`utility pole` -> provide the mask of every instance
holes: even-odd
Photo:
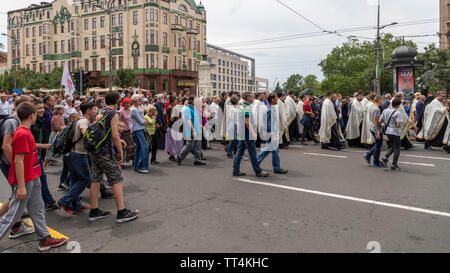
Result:
[[[381,64],[380,55],[380,0],[378,0],[378,10],[377,29],[377,44],[376,48],[377,52],[376,74],[376,91],[378,95],[381,95],[381,73],[380,62]]]
[[[111,9],[111,5],[112,1],[108,0],[107,4],[106,2],[107,8],[105,9],[102,5],[96,4],[95,6],[103,10],[108,14],[109,22],[109,31],[108,35],[109,39],[109,47],[108,51],[109,59],[109,91],[112,91],[112,26]]]
[[[2,33],[2,35],[7,37],[11,39],[12,39],[12,47],[15,47],[15,50],[13,50],[13,55],[12,60],[14,64],[14,90],[17,89],[17,80],[16,73],[17,75],[16,67],[17,69],[16,55],[17,45],[16,47],[17,40],[12,36],[5,33]]]

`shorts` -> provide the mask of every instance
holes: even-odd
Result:
[[[97,154],[94,152],[90,152],[89,154],[91,169],[92,178],[92,182],[97,183],[101,183],[103,180],[103,174],[105,174],[109,183],[114,184],[118,183],[123,181],[122,173],[118,166],[118,162],[117,158],[109,154],[108,155],[102,154]]]

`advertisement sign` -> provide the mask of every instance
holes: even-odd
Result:
[[[412,67],[402,67],[398,68],[398,90],[399,92],[403,92],[405,95],[409,94],[414,93],[415,84],[414,73],[414,68]]]

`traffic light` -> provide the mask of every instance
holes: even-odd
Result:
[[[77,92],[78,91],[80,90],[80,72],[75,72],[73,75],[73,80],[75,84],[75,88]]]
[[[91,74],[90,72],[83,72],[82,83],[82,89],[85,90],[88,88],[88,85]]]

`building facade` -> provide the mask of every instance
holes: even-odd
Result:
[[[443,49],[449,48],[450,44],[450,0],[440,0],[440,34],[441,32],[440,39],[440,47]]]
[[[235,91],[236,92],[244,92],[249,91],[254,92],[257,90],[254,73],[255,60],[250,57],[209,44],[208,44],[207,49],[208,61],[211,66],[210,73],[212,88],[212,93],[207,96],[214,96],[219,95],[223,92]]]
[[[94,86],[109,87],[110,62],[114,78],[116,70],[124,68],[134,70],[141,88],[157,92],[180,91],[187,88],[194,92],[197,88],[199,62],[204,59],[207,51],[206,34],[206,12],[204,6],[191,0],[57,0],[51,3],[43,2],[39,5],[31,5],[26,8],[8,12],[8,34],[16,39],[8,41],[8,58],[17,62],[18,66],[42,73],[48,73],[57,67],[67,65],[71,73],[80,68],[91,73],[90,85]],[[111,50],[108,49],[111,39]]]
[[[0,52],[0,75],[4,74],[5,72],[9,70],[8,64],[7,53],[5,52]]]
[[[269,92],[269,80],[265,78],[256,77],[256,80],[257,92]]]

